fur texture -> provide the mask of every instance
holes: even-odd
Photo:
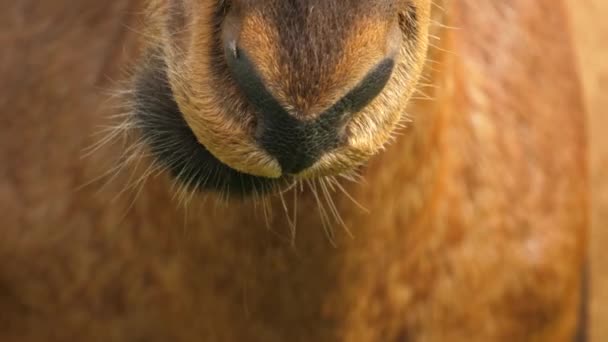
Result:
[[[410,69],[428,59],[423,90],[432,100],[411,97],[407,110],[416,120],[380,153],[373,156],[353,180],[317,178],[270,196],[239,199],[212,192],[177,191],[174,178],[157,159],[133,122],[119,126],[135,136],[98,146],[88,158],[79,158],[106,114],[121,111],[107,108],[98,88],[111,86],[104,75],[115,75],[127,59],[144,65],[147,61],[120,52],[123,46],[132,48],[142,41],[165,49],[173,91],[192,133],[208,148],[237,170],[251,167],[271,174],[276,166],[263,155],[243,163],[236,157],[253,152],[247,132],[245,102],[212,101],[201,82],[209,82],[209,21],[216,20],[204,1],[176,1],[171,9],[162,2],[147,3],[146,14],[190,27],[168,36],[156,25],[143,24],[150,30],[129,31],[141,11],[126,1],[111,2],[54,0],[41,2],[17,1],[0,13],[0,21],[9,27],[0,37],[12,49],[1,57],[0,100],[3,108],[0,159],[0,340],[7,341],[344,341],[569,341],[575,337],[587,221],[587,199],[583,111],[572,55],[567,16],[561,1],[544,0],[448,1],[433,6],[431,33],[436,39],[426,59],[421,46],[408,48]],[[281,46],[267,15],[255,15],[254,1],[242,1],[242,10],[252,15],[242,22],[255,62],[270,63]],[[373,109],[386,120],[373,135],[365,123],[350,133],[368,157],[383,145],[393,125],[390,118],[408,96],[391,100],[385,94],[354,120],[370,120]],[[313,91],[292,104],[308,116],[318,112],[311,103],[336,102],[379,58],[371,47],[368,56],[348,56],[361,62],[344,64],[352,67],[323,101]],[[378,25],[372,9],[343,14],[362,28]],[[286,86],[277,81],[273,94],[284,103],[299,91],[289,72]],[[394,93],[414,91],[413,78],[392,77]],[[325,160],[328,170],[354,167],[351,156]],[[416,16],[400,24],[422,32],[431,22]],[[212,86],[233,97],[237,88],[218,77]],[[177,53],[179,45],[197,41],[191,55]],[[188,106],[210,106],[218,112],[187,109],[186,99],[193,100]],[[356,50],[357,39],[342,38],[339,42]],[[403,1],[420,9],[430,4],[424,1]],[[266,65],[266,84],[277,79]],[[126,168],[111,169],[119,155]],[[225,148],[234,142],[234,157]],[[269,36],[269,44],[254,43]]]
[[[387,55],[395,56],[397,66],[387,86],[377,98],[352,118],[345,128],[347,132],[345,141],[298,176],[304,177],[336,174],[358,166],[383,147],[404,111],[408,98],[413,92],[425,59],[430,2],[422,0],[414,7],[401,0],[374,2],[351,0],[341,3],[316,0],[296,1],[185,1],[186,10],[194,15],[188,16],[181,27],[171,27],[174,10],[167,1],[152,1],[149,24],[155,38],[151,45],[162,46],[168,68],[168,76],[174,96],[184,117],[199,140],[213,155],[232,168],[248,174],[272,178],[279,178],[283,173],[276,159],[260,148],[255,140],[256,111],[239,90],[227,65],[223,44],[236,44],[249,55],[269,90],[283,107],[295,117],[308,119],[324,111],[338,101]],[[175,30],[184,32],[177,43],[173,38]],[[416,25],[407,24],[407,20],[416,20]],[[415,19],[410,19],[411,11],[415,11]]]

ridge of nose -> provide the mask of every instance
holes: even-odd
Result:
[[[313,165],[323,154],[337,147],[341,139],[341,128],[352,114],[359,111],[377,97],[388,82],[394,66],[394,59],[388,58],[383,60],[353,89],[331,107],[313,120],[307,120],[299,119],[290,114],[274,97],[268,90],[250,59],[245,52],[233,46],[227,56],[228,65],[237,84],[248,100],[257,109],[258,119],[256,139],[265,150],[277,159],[284,174],[296,174]]]

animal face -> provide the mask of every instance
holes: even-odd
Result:
[[[149,31],[153,41],[149,42],[148,56],[141,64],[136,78],[133,116],[154,156],[182,182],[192,188],[225,190],[232,193],[265,192],[301,179],[339,174],[359,167],[385,145],[402,116],[407,102],[414,90],[425,59],[429,21],[430,0],[154,0],[149,3]]]

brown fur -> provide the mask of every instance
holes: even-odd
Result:
[[[570,341],[576,328],[581,266],[584,260],[587,208],[585,141],[581,99],[572,57],[567,15],[560,0],[445,1],[434,14],[438,22],[457,29],[434,28],[441,39],[430,52],[427,75],[432,86],[425,90],[434,100],[412,100],[407,111],[415,116],[415,123],[361,170],[362,181],[341,185],[368,213],[335,187],[335,204],[353,237],[334,225],[332,247],[323,229],[323,218],[310,189],[297,189],[265,201],[275,209],[270,213],[260,201],[227,199],[211,194],[194,194],[185,209],[177,204],[171,178],[159,171],[133,188],[124,186],[138,180],[150,162],[147,156],[140,156],[103,188],[96,184],[79,188],[108,168],[125,147],[119,144],[102,146],[91,158],[81,159],[82,150],[108,110],[98,88],[123,64],[122,46],[134,46],[140,37],[125,32],[123,23],[133,24],[136,11],[127,1],[104,2],[55,0],[37,3],[21,0],[0,13],[0,22],[9,24],[0,37],[11,52],[0,57],[2,119],[0,139],[0,218],[0,340],[5,341],[486,341]],[[295,245],[290,244],[290,218],[298,219]]]
[[[219,7],[208,1],[185,1],[191,15],[177,27],[167,19],[177,14],[167,1],[151,1],[149,26],[154,46],[163,45],[169,67],[170,83],[186,120],[202,144],[219,159],[233,168],[251,174],[275,178],[282,174],[276,160],[262,151],[253,140],[255,116],[236,88],[222,59],[216,56],[224,50],[218,44],[218,30],[230,31],[230,26],[239,26],[238,33],[225,33],[251,55],[270,90],[295,116],[310,118],[329,107],[355,85],[388,52],[387,41],[399,24],[397,12],[404,18],[408,15],[407,1],[395,0],[376,2],[353,0],[338,3],[333,1],[300,1],[265,0],[261,1],[231,1],[231,13],[223,25],[214,17]],[[416,6],[416,30],[408,30],[412,37],[400,39],[396,73],[381,96],[355,117],[348,126],[350,133],[346,144],[325,156],[303,175],[325,175],[344,171],[360,164],[383,147],[400,118],[413,91],[425,60],[430,1],[417,1]],[[175,32],[182,32],[177,45],[174,39]],[[300,19],[301,12],[309,15],[304,19]],[[352,13],[342,13],[348,7]],[[333,37],[324,41],[330,33]]]

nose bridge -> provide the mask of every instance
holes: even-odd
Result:
[[[278,19],[277,25],[278,29],[277,45],[281,47],[277,57],[282,78],[276,79],[280,89],[279,96],[287,103],[302,117],[311,117],[317,115],[322,108],[331,104],[331,98],[348,85],[348,81],[340,67],[342,61],[345,57],[346,45],[350,23],[342,17],[335,15],[334,11],[322,8],[316,8],[312,10],[300,9],[300,16],[287,13]]]
[[[247,52],[257,70],[271,93],[292,114],[306,120],[314,119],[337,101],[363,77],[380,60],[386,56],[387,36],[390,21],[381,9],[387,7],[381,2],[358,0],[264,0],[250,3],[255,5],[240,17],[238,45]]]

